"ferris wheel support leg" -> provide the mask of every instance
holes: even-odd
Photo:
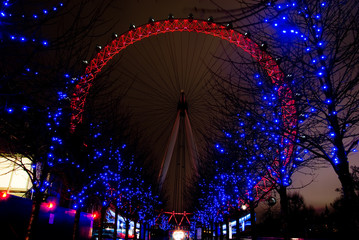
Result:
[[[170,163],[173,153],[175,144],[177,139],[179,129],[180,119],[180,111],[178,111],[173,129],[172,130],[171,134],[166,150],[161,166],[158,178],[158,183],[159,181],[160,188],[162,188],[163,183],[166,177]]]
[[[190,121],[188,115],[187,111],[185,111],[185,125],[187,140],[191,160],[193,168],[195,172],[196,177],[198,173],[197,168],[197,149],[194,138],[192,130]]]

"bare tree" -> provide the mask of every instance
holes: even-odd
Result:
[[[296,97],[295,99],[299,123],[296,133],[298,137],[295,143],[309,152],[307,157],[318,160],[323,160],[330,164],[340,180],[344,196],[348,223],[347,227],[348,232],[359,230],[358,219],[353,212],[358,212],[358,197],[354,190],[354,186],[349,167],[349,159],[352,153],[356,151],[359,138],[358,123],[359,86],[358,77],[358,59],[359,55],[358,26],[359,21],[358,2],[353,0],[343,1],[309,1],[302,0],[298,1],[253,1],[249,3],[240,0],[236,11],[223,10],[234,25],[245,31],[249,31],[252,37],[264,46],[268,46],[267,50],[274,58],[278,58],[278,62],[286,74],[291,76],[287,80]],[[243,18],[237,13],[243,13],[243,9],[248,10],[247,18]],[[240,7],[246,5],[245,9]]]
[[[1,75],[0,101],[1,120],[0,137],[3,142],[1,152],[4,157],[26,172],[32,181],[33,201],[32,213],[26,234],[26,239],[33,239],[41,202],[45,199],[46,190],[50,184],[50,177],[51,169],[59,162],[54,155],[55,149],[64,137],[66,126],[59,122],[60,111],[58,99],[67,99],[66,90],[71,84],[71,76],[75,76],[82,68],[80,62],[88,56],[88,50],[94,47],[89,38],[93,34],[104,35],[110,26],[104,27],[105,22],[101,17],[104,11],[108,8],[110,4],[89,4],[90,1],[85,0],[74,3],[59,3],[55,4],[45,3],[39,8],[31,3],[24,1],[13,3],[6,2],[2,10],[1,55],[0,63]],[[25,157],[31,161],[30,168],[21,160]]]
[[[290,25],[282,28],[280,35],[286,34],[287,31],[299,31],[301,36],[292,39],[285,44],[286,51],[284,56],[293,68],[294,80],[293,86],[298,95],[297,104],[301,120],[298,130],[299,144],[317,158],[323,159],[330,163],[341,182],[347,213],[349,217],[348,231],[355,231],[359,229],[358,218],[352,213],[358,211],[358,197],[355,192],[352,178],[349,169],[349,157],[355,149],[359,139],[358,96],[359,92],[358,71],[359,46],[358,35],[358,20],[359,14],[357,1],[349,1],[341,2],[335,1],[300,1],[295,9],[288,8],[285,12],[290,20],[284,23]],[[284,14],[280,11],[275,11],[279,14]],[[274,8],[279,9],[277,4]]]

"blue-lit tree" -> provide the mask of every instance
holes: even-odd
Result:
[[[215,152],[210,157],[213,161],[211,167],[212,176],[199,182],[199,188],[202,193],[199,202],[200,207],[197,213],[197,217],[204,225],[211,226],[215,223],[221,222],[227,219],[230,215],[239,211],[242,205],[246,205],[250,207],[252,218],[252,225],[253,233],[255,233],[255,214],[254,209],[260,200],[264,199],[268,193],[275,185],[273,182],[279,181],[279,177],[273,176],[270,180],[273,184],[264,191],[259,191],[260,183],[264,177],[272,176],[268,171],[275,172],[279,172],[279,167],[285,164],[279,164],[279,157],[281,137],[276,131],[274,121],[278,120],[278,116],[271,111],[269,117],[263,117],[270,112],[265,112],[263,108],[258,108],[256,114],[252,114],[255,104],[242,102],[240,105],[237,97],[229,96],[225,90],[223,93],[235,102],[227,103],[232,107],[227,106],[220,119],[225,119],[219,122],[218,126],[221,130],[221,134],[216,136]],[[268,127],[270,120],[273,126]],[[256,115],[261,112],[262,117]],[[286,177],[283,170],[283,178]]]
[[[195,216],[196,221],[202,224],[207,227],[214,223],[223,222],[224,216],[227,212],[227,206],[229,198],[225,191],[224,186],[224,181],[218,178],[219,173],[220,171],[215,164],[209,162],[202,172],[207,172],[199,179],[197,187],[199,191],[199,195],[196,200],[198,201],[197,206],[197,210]]]
[[[26,239],[33,238],[41,202],[45,200],[55,172],[61,171],[59,165],[69,164],[76,166],[75,161],[66,154],[65,140],[68,127],[61,119],[63,115],[63,110],[58,98],[67,99],[66,92],[72,81],[68,71],[74,74],[82,68],[80,63],[88,54],[87,48],[91,47],[91,43],[83,38],[94,32],[101,34],[107,30],[103,28],[99,29],[96,24],[101,14],[108,5],[100,5],[90,14],[82,15],[94,6],[86,5],[86,1],[79,1],[71,4],[59,1],[36,4],[26,1],[17,2],[5,0],[0,4],[0,49],[1,53],[0,66],[0,98],[1,140],[7,144],[1,144],[1,151],[6,158],[28,173],[32,183],[31,194],[34,203],[30,220],[26,234]],[[28,165],[22,160],[26,157],[32,162]],[[59,22],[63,23],[60,28]]]
[[[296,96],[296,106],[299,120],[297,144],[310,153],[306,157],[325,160],[333,168],[341,183],[348,219],[347,230],[348,232],[358,229],[358,218],[352,214],[358,210],[358,197],[355,192],[349,169],[349,160],[352,153],[356,151],[359,137],[358,126],[359,122],[358,115],[358,50],[359,45],[358,36],[358,26],[359,21],[358,2],[354,0],[343,1],[325,0],[304,1],[285,0],[281,1],[254,1],[250,3],[239,1],[237,15],[232,14],[229,18],[233,21],[233,25],[251,32],[252,38],[257,39],[258,43],[266,42],[267,50],[273,56],[278,57],[278,62],[286,74],[290,74],[292,80],[288,81]],[[248,12],[243,15],[238,14],[244,11]]]
[[[257,116],[247,111],[231,118],[226,118],[227,125],[222,125],[225,129],[222,138],[215,146],[221,154],[216,158],[231,164],[230,166],[223,169],[220,177],[226,179],[225,185],[229,190],[232,201],[232,207],[239,211],[242,205],[248,206],[251,214],[252,232],[253,237],[255,237],[255,208],[261,200],[266,198],[270,190],[275,188],[277,182],[280,187],[281,180],[288,178],[287,169],[283,169],[281,174],[276,173],[280,173],[279,168],[284,168],[285,164],[279,160],[281,150],[281,137],[274,129],[270,129],[267,124],[261,122]],[[272,186],[268,186],[264,191],[260,191],[260,184],[263,178],[271,178]],[[241,109],[246,109],[243,105]]]
[[[196,226],[200,226],[211,230],[216,229],[220,226],[220,224],[226,221],[230,210],[234,201],[229,194],[226,183],[228,183],[223,175],[219,178],[217,173],[216,175],[212,176],[207,175],[207,176],[200,179],[197,184],[198,189],[199,193],[196,201],[194,215],[192,220],[193,232],[197,231],[196,230]],[[218,236],[218,231],[216,231],[216,236]],[[207,171],[211,171],[211,169],[207,169]]]
[[[89,136],[85,138],[86,151],[88,152],[85,170],[86,179],[84,179],[82,189],[74,193],[72,197],[74,209],[85,209],[91,207],[96,209],[100,209],[99,228],[99,238],[102,239],[102,231],[105,220],[106,212],[109,208],[115,211],[114,239],[117,237],[117,223],[118,215],[120,215],[125,219],[126,225],[126,238],[128,238],[129,223],[132,219],[135,223],[145,221],[150,222],[155,216],[154,212],[159,202],[159,200],[141,167],[142,161],[145,156],[140,150],[134,141],[129,138],[129,127],[126,120],[111,121],[111,117],[108,116],[108,121],[101,124],[90,124]],[[116,128],[112,128],[112,123],[116,123]]]
[[[348,228],[344,232],[357,231],[359,224],[358,218],[352,213],[358,210],[358,197],[355,192],[353,181],[349,169],[349,159],[352,153],[356,151],[359,138],[358,125],[358,97],[359,92],[358,69],[359,54],[357,50],[359,46],[358,38],[359,8],[358,1],[285,1],[284,4],[276,4],[269,6],[267,14],[268,25],[276,34],[273,39],[284,45],[273,49],[283,56],[293,72],[294,85],[298,96],[297,102],[300,115],[299,137],[298,144],[307,150],[316,158],[325,160],[332,166],[341,183],[348,219]]]
[[[123,143],[120,135],[114,139],[106,131],[103,124],[89,124],[88,130],[83,126],[77,131],[81,131],[83,144],[85,147],[82,154],[84,159],[79,163],[85,168],[85,175],[83,176],[79,186],[75,185],[69,190],[72,194],[71,198],[73,202],[73,208],[77,210],[78,214],[81,210],[91,207],[100,210],[99,231],[99,238],[102,238],[103,223],[104,223],[107,210],[115,199],[119,198],[121,194],[120,190],[122,187],[123,179],[121,175],[121,170],[124,163],[124,159],[126,144]],[[78,132],[71,136],[74,137]],[[76,220],[74,224],[78,224]]]
[[[96,91],[106,85],[105,81],[99,81],[100,83],[90,96],[86,107],[84,123],[78,126],[73,134],[77,135],[87,128],[85,124],[89,124],[90,133],[84,140],[89,151],[88,160],[88,167],[87,174],[97,179],[99,172],[103,175],[110,176],[109,172],[116,175],[117,180],[112,179],[110,182],[103,180],[112,190],[112,195],[105,194],[106,190],[103,186],[101,187],[104,196],[101,201],[103,204],[106,200],[106,208],[109,207],[115,211],[115,219],[119,214],[125,219],[126,225],[126,238],[128,238],[129,225],[130,221],[141,222],[152,225],[156,216],[155,211],[160,203],[156,190],[152,185],[153,179],[149,176],[151,169],[146,172],[143,168],[145,160],[149,159],[149,154],[144,149],[141,143],[139,135],[130,123],[131,115],[127,108],[122,105],[120,96],[115,99],[106,98],[103,102],[104,97]],[[91,195],[92,189],[84,189],[88,192],[83,196]],[[91,124],[92,121],[102,122],[100,124]],[[99,76],[106,78],[106,74]],[[98,101],[104,103],[99,106]],[[97,192],[95,195],[100,196]],[[115,230],[114,239],[116,234]]]
[[[80,191],[73,191],[73,207],[78,210],[85,209],[92,205],[97,208],[100,208],[99,237],[102,238],[102,232],[103,224],[105,219],[106,211],[110,206],[121,194],[120,190],[123,186],[123,179],[121,175],[121,170],[124,163],[125,148],[125,144],[117,143],[107,135],[103,133],[100,126],[90,124],[91,127],[89,137],[86,138],[86,150],[88,154],[85,169],[86,178],[82,182],[82,187]]]
[[[214,224],[217,227],[220,223],[224,221],[224,212],[225,206],[222,205],[221,196],[223,195],[223,191],[221,191],[220,187],[215,186],[212,178],[207,176],[206,178],[201,178],[198,182],[196,187],[198,192],[196,200],[194,205],[195,209],[194,214],[192,218],[191,231],[196,235],[197,227],[200,226],[203,228],[207,228],[212,229]]]
[[[114,207],[125,220],[126,224],[126,233],[125,238],[128,239],[129,222],[134,220],[134,234],[136,239],[136,223],[141,222],[141,224],[150,223],[148,224],[153,224],[156,217],[155,211],[160,204],[158,197],[155,193],[153,188],[148,181],[146,183],[146,175],[141,166],[139,166],[138,159],[136,159],[138,152],[135,152],[130,158],[125,160],[123,165],[121,168],[122,185],[119,189],[118,194],[113,204]]]
[[[118,199],[115,204],[118,209],[121,216],[125,218],[126,222],[126,234],[125,238],[128,239],[128,224],[130,220],[134,221],[134,238],[136,238],[136,223],[140,222],[143,224],[153,225],[157,216],[156,211],[161,207],[161,202],[152,184],[151,178],[148,175],[143,168],[144,160],[148,157],[146,152],[142,151],[136,139],[132,144],[128,146],[131,154],[125,159],[124,164],[121,170],[121,173],[124,180],[123,183],[121,199]]]
[[[283,80],[282,87],[271,81],[268,75],[255,60],[247,58],[242,52],[236,59],[220,59],[224,61],[231,61],[233,66],[229,74],[222,76],[217,74],[214,76],[219,79],[217,89],[225,100],[220,113],[220,120],[216,128],[222,130],[222,135],[218,137],[216,147],[223,156],[217,156],[217,159],[226,159],[226,165],[220,162],[219,166],[223,166],[223,172],[232,171],[234,176],[238,176],[237,184],[241,186],[242,192],[234,198],[243,199],[246,204],[251,206],[251,210],[262,200],[266,198],[271,190],[277,190],[281,197],[281,203],[283,215],[282,219],[286,219],[287,207],[286,194],[287,188],[291,183],[291,176],[298,166],[302,166],[309,164],[300,157],[304,152],[297,147],[293,130],[297,127],[296,122],[287,125],[285,116],[286,110],[283,104],[286,96],[281,95],[278,89],[291,84],[292,79],[288,77]],[[266,45],[262,43],[261,48],[265,51]]]
[[[8,161],[13,163],[16,167],[25,171],[31,180],[32,187],[27,195],[33,200],[33,202],[30,220],[27,230],[27,235],[29,238],[33,236],[36,225],[41,203],[49,196],[48,190],[52,180],[48,175],[52,173],[54,165],[52,153],[48,152],[49,148],[55,145],[62,145],[61,139],[53,138],[50,135],[50,130],[46,128],[46,122],[50,126],[54,124],[51,113],[49,115],[40,108],[37,108],[33,105],[21,105],[16,107],[12,106],[4,111],[7,111],[1,119],[1,138],[4,142],[1,155]]]

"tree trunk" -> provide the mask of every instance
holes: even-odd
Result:
[[[214,229],[215,233],[215,240],[219,240],[219,224],[217,223],[215,223],[215,231]]]
[[[281,221],[281,229],[284,239],[288,239],[288,205],[287,188],[284,186],[280,186],[279,191],[280,199],[280,203],[281,211],[280,209]]]
[[[205,239],[205,236],[204,238],[205,234],[205,226],[202,226],[201,229],[201,239]]]
[[[349,172],[349,168],[348,167],[346,168],[342,168],[340,172],[339,170],[337,173],[342,186],[343,194],[343,205],[347,222],[343,225],[345,226],[344,232],[349,236],[353,236],[359,233],[359,218],[357,214],[359,211],[359,202],[358,197],[355,192],[354,189],[354,185],[353,180]]]
[[[226,240],[229,240],[229,219],[227,219],[226,224]]]
[[[222,223],[218,223],[220,224],[219,228],[220,226],[220,240],[223,240],[223,224]]]
[[[355,192],[354,183],[351,175],[349,169],[349,164],[347,154],[345,148],[344,140],[341,135],[341,128],[339,122],[338,115],[334,114],[329,114],[329,119],[335,133],[334,141],[334,145],[337,149],[337,156],[339,160],[339,164],[335,164],[332,160],[331,163],[340,181],[342,186],[344,205],[344,209],[346,217],[344,221],[346,221],[344,225],[345,227],[344,232],[349,236],[353,236],[359,234],[359,218],[357,214],[359,210],[359,201],[358,197]],[[335,107],[334,103],[328,105],[328,112],[331,113],[335,111]],[[330,82],[330,78],[326,78],[326,81]],[[328,91],[328,94],[332,93],[332,91]],[[327,96],[330,98],[333,96],[329,95]]]
[[[133,229],[134,233],[134,238],[132,239],[137,240],[137,236],[136,232],[137,228],[136,226],[137,224],[137,220],[134,220],[134,231]]]
[[[144,229],[143,230],[144,221],[142,221],[144,220],[140,221],[139,236],[138,240],[139,239],[142,240],[143,239],[143,235]]]
[[[138,239],[145,240],[146,238],[146,223],[143,219],[140,226],[141,231],[140,229],[140,238]]]
[[[239,216],[236,216],[236,239],[239,240],[240,238],[240,229]]]
[[[130,239],[128,238],[129,228],[129,219],[126,218],[125,223],[125,240],[126,240]]]
[[[250,212],[251,228],[251,230],[252,240],[256,240],[257,239],[256,224],[255,208],[253,200],[252,202],[251,200],[249,204]]]
[[[31,240],[35,239],[34,236],[37,232],[38,218],[40,210],[40,207],[43,200],[43,194],[37,191],[35,193],[35,197],[32,203],[32,208],[29,222],[26,233],[25,238],[25,240]]]
[[[118,221],[118,217],[119,211],[117,206],[115,204],[115,216],[114,225],[113,240],[116,240],[117,238],[118,224],[117,226]]]
[[[210,224],[210,240],[213,240],[214,224],[212,221]]]
[[[74,219],[73,232],[72,240],[73,238],[73,240],[77,240],[79,236],[79,225],[81,213],[81,208],[79,207],[76,211]]]
[[[152,225],[148,224],[146,224],[146,231],[145,238],[146,240],[150,240],[151,238],[151,233]]]
[[[103,230],[104,222],[106,214],[106,212],[107,208],[103,206],[101,208],[101,216],[100,221],[99,232],[98,237],[99,235],[99,240],[102,240],[103,236]]]

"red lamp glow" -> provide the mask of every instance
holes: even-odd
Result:
[[[7,192],[2,192],[1,194],[1,198],[6,198],[8,196]]]
[[[55,206],[56,205],[52,202],[49,202],[47,206],[49,209],[53,209]]]

